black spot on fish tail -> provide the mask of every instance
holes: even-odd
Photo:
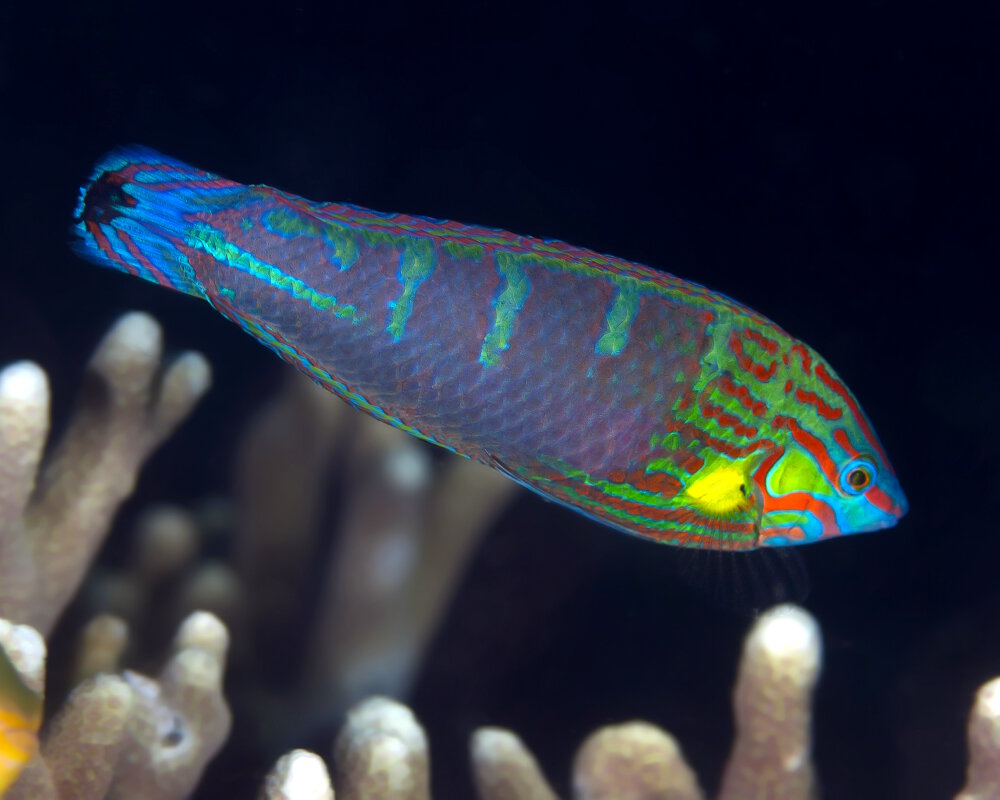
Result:
[[[124,209],[135,207],[138,201],[124,190],[125,180],[119,173],[106,172],[88,186],[84,195],[76,221],[81,222],[107,223],[121,215]]]

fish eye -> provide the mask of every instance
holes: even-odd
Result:
[[[851,495],[859,495],[874,483],[875,471],[874,465],[866,459],[854,459],[843,468],[840,475],[840,485],[843,491]]]

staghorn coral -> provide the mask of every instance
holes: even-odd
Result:
[[[208,609],[222,618],[234,633],[234,661],[250,679],[236,688],[258,719],[264,745],[283,738],[290,725],[300,728],[337,721],[351,704],[374,692],[404,696],[475,542],[518,487],[486,467],[458,458],[436,465],[411,437],[360,415],[345,414],[344,404],[299,376],[291,375],[277,396],[253,419],[237,460],[236,501],[214,499],[191,511],[161,504],[140,514],[133,527],[131,551],[122,570],[97,569],[85,585],[85,607],[88,617],[109,613],[124,620],[133,630],[133,652],[144,658],[163,646],[154,632],[170,628],[194,609]],[[303,578],[324,548],[321,506],[327,501],[331,471],[342,473],[345,498],[333,516],[334,544],[319,580],[319,608],[306,609]],[[280,653],[297,693],[291,698],[267,682],[268,668]],[[302,618],[315,620],[303,643],[300,631]],[[202,555],[209,544],[215,552],[211,560]],[[297,427],[307,433],[287,437]]]
[[[108,798],[155,800],[186,797],[195,789],[206,763],[224,743],[230,727],[230,712],[222,696],[222,675],[229,636],[221,622],[208,613],[194,613],[182,624],[174,639],[173,653],[156,679],[128,671],[120,675],[99,673],[79,684],[48,726],[39,750],[5,796],[5,800],[98,800]],[[84,638],[103,650],[105,643],[91,634]],[[41,668],[36,666],[33,673],[37,680]]]
[[[153,633],[170,629],[186,614],[201,607],[219,615],[234,633],[234,662],[255,665],[257,676],[267,674],[276,653],[296,653],[294,664],[286,657],[272,672],[291,673],[299,695],[291,700],[319,723],[339,718],[352,703],[372,693],[406,695],[426,648],[476,542],[517,491],[516,485],[488,468],[461,458],[434,464],[426,448],[407,435],[359,414],[297,373],[290,373],[275,396],[251,419],[235,458],[233,498],[213,498],[190,510],[162,504],[143,512],[133,525],[131,551],[122,570],[96,569],[84,588],[87,616],[109,613],[123,618],[134,630],[133,646],[144,656],[164,646]],[[260,681],[246,688],[265,715],[276,689]],[[317,582],[317,608],[313,592],[303,587],[304,579]],[[308,636],[299,635],[303,618],[313,620]],[[278,700],[287,717],[288,697]],[[333,547],[324,545],[328,533],[333,533]],[[313,566],[322,555],[323,569]]]
[[[717,800],[785,799],[804,800],[818,796],[813,781],[810,738],[811,697],[820,664],[820,638],[817,624],[805,610],[787,605],[774,608],[759,617],[745,641],[734,698],[738,729]],[[586,739],[574,759],[572,786],[575,800],[701,800],[704,795],[672,736],[645,721],[603,727]],[[383,698],[373,698],[357,706],[349,715],[334,748],[336,782],[343,797],[371,800],[406,800],[426,797],[427,745],[423,732],[406,707]],[[555,800],[556,796],[532,756],[513,732],[485,727],[472,734],[471,761],[479,800]],[[968,783],[955,800],[996,800],[1000,793],[1000,681],[996,678],[980,689],[969,723],[970,761]]]
[[[335,782],[341,786],[341,800],[391,800],[400,796],[412,800],[430,800],[428,749],[425,733],[409,709],[398,703],[383,697],[374,697],[362,702],[350,711],[334,746]]]
[[[78,403],[68,428],[43,469],[38,471],[48,427],[49,392],[45,373],[31,362],[18,362],[0,371],[0,616],[30,625],[46,635],[79,585],[121,502],[131,491],[142,462],[187,415],[210,384],[210,369],[198,353],[185,353],[163,369],[161,365],[161,331],[155,320],[144,314],[134,313],[123,316],[102,340],[89,363]]]
[[[268,775],[259,796],[260,800],[333,800],[334,795],[326,765],[319,756],[304,750],[294,750],[280,758]]]
[[[263,657],[287,636],[290,622],[308,615],[315,619],[303,673],[304,703],[314,709],[318,695],[332,717],[370,693],[405,695],[474,545],[518,490],[515,484],[484,466],[458,457],[434,465],[426,449],[413,438],[364,415],[351,413],[345,404],[297,373],[290,373],[280,391],[252,421],[236,459],[234,568],[242,584],[255,587],[248,595],[256,652]],[[331,470],[342,474],[344,502],[333,520],[334,543],[324,570],[318,613],[302,607],[301,577],[321,549],[323,505],[328,502]]]
[[[111,614],[101,614],[91,620],[80,633],[74,663],[72,682],[74,686],[101,673],[112,673],[118,671],[121,658],[128,643],[128,625],[124,620]]]
[[[536,761],[517,736],[511,732],[500,728],[481,728],[473,734],[470,744],[471,761],[476,785],[479,796],[491,800],[555,800],[556,795],[545,780]]]
[[[140,513],[131,530],[131,547],[123,567],[112,570],[98,565],[84,584],[81,605],[85,615],[92,618],[85,634],[104,641],[107,655],[97,647],[85,647],[77,659],[76,669],[84,676],[89,670],[84,658],[110,658],[123,647],[119,626],[125,625],[133,631],[129,646],[138,659],[152,658],[168,644],[163,632],[173,630],[183,619],[196,610],[207,610],[219,617],[231,629],[241,630],[244,591],[229,565],[205,556],[206,541],[210,536],[199,514],[176,506],[158,504]]]
[[[223,624],[211,614],[196,611],[182,624],[174,641],[174,651],[157,680],[129,671],[124,675],[136,699],[135,709],[130,717],[125,751],[122,756],[126,769],[120,770],[112,786],[111,797],[148,799],[184,797],[194,789],[206,764],[226,740],[231,724],[231,715],[222,694],[222,678],[229,636]]]
[[[175,636],[174,653],[156,680],[128,672],[121,675],[99,673],[80,684],[47,728],[40,750],[5,797],[9,800],[100,800],[104,798],[183,798],[193,790],[205,765],[225,740],[230,714],[221,694],[221,674],[228,638],[224,626],[208,613],[192,614]],[[820,648],[817,624],[803,609],[781,605],[762,615],[746,638],[734,699],[738,730],[718,799],[781,798],[805,800],[814,796],[810,746],[811,692],[818,670]],[[341,800],[430,800],[427,736],[409,709],[387,698],[375,697],[358,704],[349,714],[334,746],[334,770]],[[580,800],[698,800],[705,797],[672,736],[647,722],[631,722],[599,729],[580,746],[573,767],[573,797]],[[554,800],[557,796],[516,734],[505,730],[484,727],[471,736],[471,763],[479,800]],[[970,761],[968,783],[955,800],[991,800],[1000,797],[1000,706],[995,679],[980,690],[969,724]],[[329,800],[335,794],[321,757],[298,749],[280,759],[266,779],[259,796],[265,800]],[[44,647],[38,634],[21,625],[13,637],[10,625],[0,624],[0,640],[31,685],[41,685]],[[82,637],[81,650],[96,649],[102,654],[81,660],[115,667],[120,621],[95,620]]]
[[[812,690],[818,675],[821,651],[819,629],[814,619],[801,608],[785,605],[771,609],[757,620],[745,642],[733,701],[738,729],[717,800],[787,799],[806,800],[818,796],[813,781],[810,736]],[[672,736],[645,721],[601,727],[581,745],[573,765],[573,797],[577,800],[701,800],[704,795]],[[373,698],[359,705],[349,715],[334,748],[335,775],[343,797],[371,800],[403,800],[426,797],[427,747],[423,732],[405,707],[383,698]],[[500,729],[482,728],[471,739],[471,762],[479,800],[555,800],[556,796],[532,756],[514,733]],[[970,757],[968,783],[955,800],[998,800],[1000,791],[1000,677],[981,687],[969,723]],[[301,798],[314,796],[304,791]]]
[[[677,743],[668,733],[651,724],[638,721],[602,728],[590,736],[581,747],[575,759],[573,773],[574,795],[582,800],[617,797],[624,798],[662,797],[671,800],[700,800],[702,793],[693,772],[684,761]]]
[[[310,641],[315,643],[308,669],[313,689],[325,693],[332,708],[340,711],[370,693],[407,694],[427,644],[465,567],[469,552],[516,491],[516,485],[494,471],[465,459],[453,458],[440,465],[432,465],[426,449],[410,437],[360,414],[355,437],[351,444],[346,504],[337,524],[337,536],[324,579],[320,611]]]
[[[1000,800],[1000,678],[996,678],[982,686],[977,694],[968,725],[969,759],[966,785],[955,800]]]
[[[812,792],[810,741],[811,697],[820,662],[820,636],[815,621],[801,608],[786,605],[773,608],[758,619],[745,641],[734,699],[737,727],[734,745],[725,772],[718,800],[741,800],[745,798],[809,798]],[[586,740],[576,755],[573,772],[574,796],[581,800],[659,798],[674,800],[698,800],[704,796],[673,737],[649,723],[633,722],[601,728]],[[500,762],[510,765],[509,771],[496,768],[497,757],[484,758],[474,743],[473,761],[482,800],[501,800],[552,796],[537,770],[525,770],[526,752]],[[511,753],[510,743],[492,734],[491,738]],[[503,785],[502,777],[508,778],[507,788],[492,789]],[[513,793],[509,787],[515,784],[524,787]]]
[[[736,728],[735,743],[724,775],[720,798],[772,798],[776,800],[809,797],[812,791],[811,740],[811,696],[819,671],[821,657],[820,634],[815,620],[801,608],[784,604],[766,612],[755,624],[746,640],[734,697]]]
[[[20,778],[6,797],[12,799],[63,800],[67,798],[106,797],[125,743],[127,721],[132,708],[132,693],[120,676],[100,675],[82,684],[72,693],[63,707],[49,725],[39,754],[26,767]]]

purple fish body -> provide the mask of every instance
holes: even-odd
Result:
[[[375,212],[345,204],[312,202],[266,186],[244,186],[146,150],[131,148],[106,156],[82,193],[75,221],[83,254],[97,262],[202,298],[290,363],[350,403],[377,418],[437,445],[494,466],[534,491],[627,532],[678,545],[726,549],[791,544],[893,525],[907,505],[884,451],[852,394],[819,355],[755,312],[719,293],[647,267],[565,244],[447,221]]]

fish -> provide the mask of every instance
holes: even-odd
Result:
[[[446,220],[375,211],[347,203],[315,202],[266,185],[244,185],[139,146],[115,149],[99,161],[79,197],[73,224],[77,252],[99,264],[200,298],[289,363],[353,406],[422,440],[490,466],[540,495],[623,532],[670,545],[736,551],[807,543],[891,527],[907,512],[907,500],[875,430],[852,392],[818,353],[760,314],[719,292],[646,266],[561,242]]]
[[[26,684],[4,649],[0,644],[0,798],[15,781],[38,749],[38,732],[41,724],[43,703],[41,695]]]

